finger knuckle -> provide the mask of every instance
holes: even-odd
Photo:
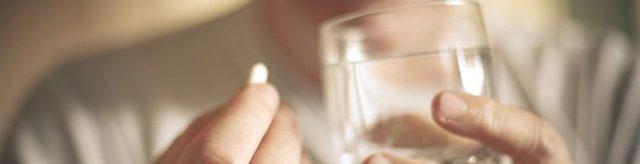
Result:
[[[241,157],[237,155],[243,151],[237,147],[242,147],[242,141],[236,138],[225,137],[221,135],[213,133],[208,134],[206,138],[201,144],[202,148],[200,150],[200,155],[202,163],[213,164],[228,164],[243,163]],[[235,147],[227,143],[238,143]]]
[[[281,109],[275,117],[274,120],[274,122],[280,123],[284,123],[289,126],[296,124],[296,122],[294,114],[291,110],[285,109]]]
[[[296,114],[291,106],[292,105],[286,104],[288,103],[284,103],[282,104],[281,105],[279,110],[280,114],[280,115],[284,115],[281,117],[285,118],[290,119],[294,118]]]
[[[503,126],[507,123],[506,116],[501,112],[497,112],[496,108],[498,108],[498,104],[492,101],[486,101],[481,104],[478,108],[476,116],[477,124],[479,127],[477,129],[481,134],[492,135],[502,134]]]
[[[546,152],[543,147],[539,146],[541,140],[545,140],[543,138],[544,135],[541,129],[543,125],[542,126],[542,121],[536,120],[538,119],[533,119],[533,121],[530,121],[531,123],[529,127],[525,129],[524,134],[524,139],[522,143],[521,141],[519,147],[526,151],[527,154],[537,155],[541,154],[545,154]]]
[[[530,136],[526,142],[523,142],[528,149],[530,154],[535,156],[542,157],[547,157],[552,155],[552,151],[562,144],[562,139],[557,132],[553,129],[551,124],[544,120],[540,119],[534,119],[532,126],[529,131],[529,136]]]
[[[239,163],[235,157],[228,153],[224,153],[227,151],[221,151],[217,149],[211,148],[206,148],[201,151],[201,155],[200,155],[202,163],[209,164],[232,164]]]
[[[293,137],[297,139],[301,139],[300,133],[298,125],[298,121],[296,117],[296,113],[293,110],[289,105],[283,105],[274,119],[274,123],[281,124],[283,124],[287,129],[292,131],[294,136]]]

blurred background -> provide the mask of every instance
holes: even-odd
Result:
[[[199,66],[216,64],[220,53],[260,53],[261,47],[279,47],[276,52],[316,54],[315,42],[317,26],[322,20],[355,10],[354,4],[367,3],[385,4],[374,0],[339,1],[247,0],[168,0],[146,1],[115,0],[107,1],[30,1],[4,0],[0,5],[0,142],[3,158],[15,153],[11,145],[17,142],[15,138],[23,110],[33,108],[42,87],[47,80],[66,74],[96,65],[96,69],[106,72],[140,71],[122,61],[140,61],[129,64],[135,65],[148,61],[157,63],[157,71],[177,74],[202,69],[217,69]],[[640,116],[640,82],[637,64],[640,29],[640,0],[526,0],[522,1],[500,0],[478,0],[481,4],[490,41],[494,50],[505,63],[502,68],[505,82],[497,97],[505,103],[524,106],[552,122],[567,138],[576,163],[640,163],[640,124],[637,120]],[[202,80],[195,85],[242,84],[242,75],[227,77],[193,78],[189,76],[173,75],[166,78],[182,79],[183,85]],[[286,63],[311,74],[318,75],[318,63],[304,64],[308,60],[295,58]],[[174,93],[168,96],[193,98],[200,102],[211,96],[193,89]],[[266,58],[263,56],[237,62],[228,68],[245,71],[251,63]],[[192,60],[210,60],[214,63],[180,63],[176,58],[189,58],[190,54],[211,56]],[[245,35],[260,35],[259,39],[272,36],[276,41],[257,42]],[[247,33],[236,27],[264,28],[263,33]],[[215,45],[237,48],[220,52],[208,46]],[[301,51],[289,42],[314,45]],[[145,160],[162,150],[161,146],[146,153]],[[222,101],[217,101],[191,106],[191,108],[211,106]],[[158,101],[168,99],[155,92],[149,92]],[[228,96],[232,90],[220,90],[218,97]],[[90,70],[85,74],[76,74],[73,78],[81,78],[95,73]],[[108,87],[88,91],[105,93],[112,88]],[[186,119],[173,126],[177,133]],[[161,139],[166,144],[175,135],[169,135]],[[308,12],[315,16],[304,17],[294,14]],[[155,87],[180,88],[176,85],[159,85]],[[312,85],[320,82],[312,77],[308,79]],[[193,77],[210,74],[216,73],[194,73]],[[118,83],[127,84],[126,76]],[[164,75],[152,73],[141,73],[141,75]],[[131,101],[147,101],[147,99],[132,99]],[[212,70],[223,74],[227,70]],[[105,57],[112,55],[133,57]],[[302,23],[302,27],[290,22]],[[146,83],[154,80],[139,80]],[[97,76],[93,81],[101,81]],[[196,114],[187,114],[189,118]]]

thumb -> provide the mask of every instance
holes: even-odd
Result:
[[[448,131],[467,137],[474,139],[490,147],[508,154],[512,156],[515,163],[570,163],[569,155],[562,138],[556,130],[548,123],[532,114],[520,109],[505,106],[495,101],[488,98],[475,96],[460,92],[441,92],[433,98],[432,107],[432,115],[436,123]]]

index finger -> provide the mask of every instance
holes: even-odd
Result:
[[[206,128],[197,135],[184,151],[183,154],[200,153],[200,156],[182,156],[177,163],[189,163],[196,160],[201,160],[205,163],[248,163],[251,159],[259,144],[269,127],[276,114],[279,103],[279,97],[277,92],[274,87],[269,84],[251,84],[240,92],[226,105],[217,112],[215,116],[211,119]],[[191,158],[201,158],[199,159],[189,159]]]

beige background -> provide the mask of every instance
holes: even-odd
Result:
[[[2,22],[0,26],[0,142],[0,148],[4,143],[4,139],[15,114],[15,109],[19,108],[34,86],[57,67],[72,60],[104,50],[116,49],[133,45],[139,43],[213,19],[246,4],[249,0],[160,0],[149,3],[145,1],[118,0],[104,1],[78,1],[64,0],[60,1],[3,1],[0,5],[0,18]]]

